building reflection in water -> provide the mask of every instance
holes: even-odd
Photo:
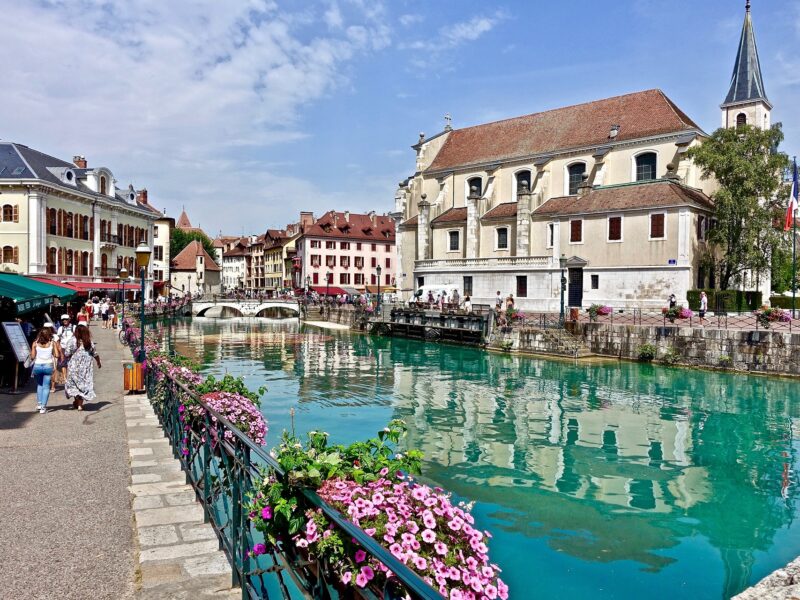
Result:
[[[174,348],[199,358],[213,370],[236,358],[240,369],[251,359],[254,376],[276,370],[296,382],[295,403],[321,416],[325,407],[390,407],[386,418],[403,418],[409,426],[408,446],[420,448],[426,453],[426,477],[463,497],[492,507],[492,527],[546,541],[551,549],[591,562],[636,561],[642,569],[656,572],[675,561],[668,551],[690,536],[702,535],[719,552],[724,568],[724,598],[744,588],[751,580],[755,554],[771,549],[777,531],[788,526],[797,513],[796,473],[800,406],[789,399],[793,383],[780,380],[612,362],[584,365],[490,354],[474,349],[335,333],[240,320],[220,321],[212,327],[198,319],[172,333]]]

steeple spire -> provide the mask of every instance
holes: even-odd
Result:
[[[731,105],[757,101],[761,101],[771,108],[765,92],[750,10],[750,0],[746,0],[746,12],[729,90],[721,108]]]

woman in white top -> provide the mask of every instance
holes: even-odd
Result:
[[[51,329],[47,327],[43,327],[39,333],[31,348],[31,357],[34,361],[32,373],[37,385],[37,409],[41,415],[46,413],[46,407],[50,393],[50,381],[54,370],[53,363],[54,358],[59,359],[61,352],[59,347],[52,339],[52,333]]]

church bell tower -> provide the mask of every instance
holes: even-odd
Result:
[[[722,127],[729,128],[747,124],[765,129],[771,127],[771,113],[772,105],[767,98],[764,87],[759,59],[750,11],[750,0],[746,0],[746,12],[728,94],[720,107],[722,112]]]

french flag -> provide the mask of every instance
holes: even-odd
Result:
[[[793,177],[792,184],[786,216],[784,230],[789,231],[794,224],[795,218],[795,214],[798,209],[798,172],[797,163],[795,159],[793,167]]]

